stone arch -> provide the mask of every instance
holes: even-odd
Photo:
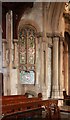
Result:
[[[47,30],[49,29],[49,32],[50,31],[53,32],[51,31],[56,32],[60,32],[60,24],[63,13],[65,5],[65,3],[60,3],[62,2],[56,3],[58,2],[52,2],[54,3],[50,3],[49,6],[47,14],[47,22],[48,26]],[[47,32],[48,32],[48,31],[47,31]]]
[[[40,29],[37,23],[31,20],[27,20],[24,19],[20,20],[18,27],[18,33],[19,31],[19,30],[23,28],[24,25],[31,25],[38,31],[36,32],[40,32]]]

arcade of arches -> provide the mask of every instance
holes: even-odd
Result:
[[[68,95],[69,94],[70,96],[70,39],[70,14],[69,3],[65,3],[61,2],[60,3],[54,2],[49,2],[43,3],[45,2],[36,3],[32,2],[28,3],[14,2],[5,2],[3,3],[2,4],[2,55],[0,58],[1,59],[3,60],[2,65],[2,70],[0,71],[2,75],[2,92],[4,95],[23,94],[27,92],[34,95],[35,97],[40,91],[43,95],[43,98],[63,98],[63,89],[66,89]]]

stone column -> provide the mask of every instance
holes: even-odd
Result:
[[[42,92],[45,99],[47,98],[47,90],[48,84],[47,86],[48,76],[48,45],[47,41],[42,41],[42,47],[41,45],[42,49],[41,47],[42,53],[41,54],[42,60],[41,58],[42,63],[41,61],[41,66],[42,70],[40,71],[42,71],[41,76],[42,74]]]
[[[68,94],[70,97],[70,52],[69,50],[68,57]],[[68,46],[69,48],[70,50],[70,46]]]
[[[38,41],[39,43],[38,39],[38,35],[34,36],[36,37],[36,51],[35,62],[35,66],[36,74],[35,78],[36,78],[34,82],[35,86],[38,84],[39,84],[39,66],[38,68],[39,63],[39,59],[38,56],[39,58],[38,54],[39,56],[38,49],[39,51],[39,46]],[[37,34],[38,34],[38,33],[37,32]],[[38,86],[39,88],[39,85]]]
[[[59,96],[59,82],[58,79],[59,81],[58,74],[58,64],[59,66],[58,60],[58,56],[59,58],[58,54],[59,40],[59,35],[58,34],[54,34],[53,37],[53,80],[52,93],[52,97],[54,98],[58,98]]]
[[[43,81],[44,77],[43,78],[44,74],[42,67],[43,69],[43,51],[42,38],[42,33],[37,33],[37,39],[38,43],[37,44],[39,45],[35,45],[39,48],[37,48],[38,50],[38,61],[37,59],[38,62],[36,68],[38,69],[37,73],[38,71],[38,80],[39,92],[42,92]]]
[[[44,83],[42,88],[43,90],[44,99],[45,98],[47,98],[47,89],[48,85],[47,87],[48,74],[48,41],[46,36],[46,32],[47,28],[46,29],[47,24],[46,20],[47,22],[47,16],[46,18],[47,14],[46,16],[47,12],[46,4],[44,3],[42,3],[43,7],[43,43],[42,41],[43,47],[43,64],[44,76],[43,83]]]
[[[64,60],[63,58],[64,62],[64,89],[65,89],[68,95],[68,45],[64,40]]]
[[[60,61],[59,67],[60,65],[59,70],[59,79],[60,83],[59,81],[60,89],[60,97],[63,97],[63,93],[64,85],[64,81],[63,68],[63,42],[64,38],[62,37],[60,37],[60,58],[59,63]]]
[[[47,83],[47,87],[48,85],[47,90],[47,97],[50,98],[52,94],[52,48],[53,47],[52,40],[52,34],[51,33],[47,33],[48,44],[48,67],[47,65],[48,69],[48,76],[47,80],[48,78]],[[50,56],[49,54],[49,50],[51,50],[50,52],[51,52]],[[50,58],[51,60],[49,61]]]
[[[13,55],[11,54],[13,53],[12,50],[13,45],[12,47],[13,43],[12,45],[13,39],[13,15],[12,11],[9,11],[6,16],[6,38],[8,42],[8,47],[9,55],[9,59],[8,72],[8,88],[7,92],[8,90],[8,95],[11,95],[12,93],[12,88],[13,84],[11,83],[13,83],[12,78],[12,59]]]
[[[14,66],[15,68],[18,67],[18,39],[14,39]]]
[[[7,83],[8,85],[7,80],[8,80],[7,73],[7,68],[8,66],[7,61],[6,50],[7,44],[7,40],[5,39],[4,38],[2,43],[3,47],[3,85],[4,91],[4,95],[7,95]]]
[[[7,67],[6,56],[6,46],[7,42],[4,38],[2,44],[3,42],[3,67]]]

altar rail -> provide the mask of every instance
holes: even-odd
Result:
[[[53,120],[59,120],[60,118],[60,113],[58,105],[58,100],[53,99],[47,100],[43,100],[39,98],[29,98],[23,97],[20,95],[21,96],[16,98],[18,99],[14,99],[15,97],[14,98],[10,97],[12,99],[5,99],[7,98],[3,96],[2,99],[2,107],[1,105],[2,109],[2,116],[1,114],[2,120],[15,120],[13,119],[17,120],[18,118],[22,118],[22,117],[24,118],[37,116],[40,117],[42,116],[42,111],[45,111],[46,114],[45,119],[48,120],[48,119]]]

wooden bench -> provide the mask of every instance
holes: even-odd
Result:
[[[16,119],[22,117],[24,118],[29,116],[30,117],[34,117],[35,115],[39,117],[43,116],[42,115],[42,111],[43,109],[46,113],[46,120],[49,118],[51,120],[55,120],[53,119],[58,120],[59,120],[60,116],[60,113],[58,105],[58,100],[50,100],[52,99],[48,100],[43,100],[39,98],[25,98],[21,97],[21,94],[20,97],[15,100],[15,99],[11,97],[12,99],[9,100],[5,98],[5,100],[3,95],[2,100],[2,107],[1,105],[2,109],[2,120],[6,120],[6,119],[8,120],[10,116],[10,118],[11,120]],[[20,98],[22,99],[19,99]]]
[[[8,116],[14,114],[12,115],[21,113],[25,112],[24,113],[32,110],[35,111],[36,114],[36,109],[38,111],[39,110],[40,112],[42,108],[40,107],[41,108],[37,107],[36,106],[36,101],[41,100],[38,98],[26,98],[24,97],[23,99],[20,95],[20,99],[16,99],[16,101],[14,98],[9,100],[10,99],[6,99],[5,97],[5,100],[3,96],[2,101],[2,115],[4,115],[4,117]],[[22,99],[21,100],[21,98],[22,98]]]
[[[19,97],[21,98],[16,99],[18,98],[14,99],[9,99],[11,100],[7,99],[2,99],[2,103],[3,105],[12,104],[23,102],[24,103],[25,102],[29,102],[38,101],[40,99],[38,98],[30,98],[22,97],[24,98]]]
[[[0,95],[0,99],[8,100],[9,98],[9,100],[12,99],[20,99],[20,96],[22,98],[26,98],[26,96],[24,95],[12,95],[10,96],[3,96],[1,97]]]

